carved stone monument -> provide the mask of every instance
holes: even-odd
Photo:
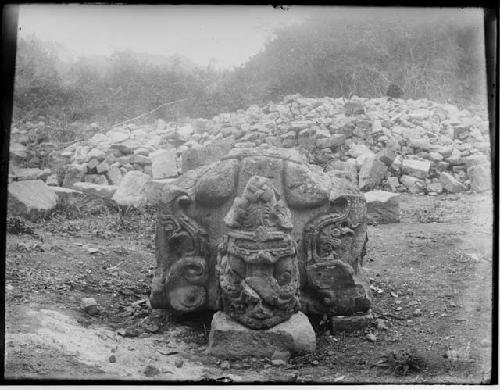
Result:
[[[267,148],[249,149],[234,149],[219,161],[186,173],[165,187],[156,230],[157,267],[153,281],[151,303],[153,307],[183,313],[207,309],[217,311],[212,324],[209,352],[217,354],[269,356],[274,350],[287,350],[295,353],[314,349],[314,332],[305,314],[326,314],[334,318],[370,316],[370,301],[362,270],[366,241],[366,207],[364,196],[348,180],[330,177],[318,167],[307,164],[299,154],[289,149]]]

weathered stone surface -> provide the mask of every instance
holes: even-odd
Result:
[[[57,202],[57,196],[53,189],[40,180],[25,180],[8,184],[8,214],[12,216],[15,215],[21,215],[33,219],[44,215],[55,207]]]
[[[236,177],[238,166],[237,160],[230,159],[223,161],[210,170],[201,178],[196,187],[195,192],[196,201],[203,205],[210,206],[216,206],[228,199],[231,194],[235,191]]]
[[[74,189],[90,195],[96,196],[108,199],[111,199],[113,195],[117,189],[117,186],[111,185],[106,185],[96,184],[85,182],[79,182],[72,185]]]
[[[430,193],[434,193],[439,194],[443,192],[443,187],[441,183],[439,182],[435,182],[433,183],[429,183],[427,186],[427,192]]]
[[[82,181],[87,171],[87,169],[86,165],[80,165],[72,164],[74,165],[69,165],[66,169],[65,175],[63,181],[63,187],[70,188],[74,185],[72,184]]]
[[[9,157],[11,162],[16,163],[20,163],[25,160],[28,156],[28,149],[23,145],[19,143],[13,142],[10,143],[9,152]]]
[[[253,175],[247,183],[241,196],[236,197],[224,220],[228,230],[223,238],[218,267],[220,274],[221,297],[223,310],[233,319],[252,329],[265,329],[270,328],[288,319],[299,307],[298,289],[299,285],[299,275],[296,249],[297,245],[293,240],[290,234],[292,227],[290,209],[276,198],[277,191],[270,179]]]
[[[264,358],[265,357],[270,358],[277,352],[285,353],[288,352],[292,355],[314,352],[316,346],[316,337],[313,329],[307,317],[301,312],[296,313],[286,321],[270,329],[258,331],[250,329],[232,320],[229,316],[222,312],[216,312],[213,318],[209,338],[209,344],[208,353],[217,356],[228,358],[239,358],[248,356]]]
[[[102,174],[108,172],[110,168],[108,163],[104,162],[103,162],[96,166],[97,173]]]
[[[81,197],[83,194],[83,192],[76,190],[68,188],[52,186],[49,188],[53,189],[56,194],[58,198],[58,201],[67,200]]]
[[[329,189],[324,177],[321,176],[305,166],[291,162],[287,162],[284,173],[285,191],[285,196],[290,207],[297,209],[315,207],[323,204],[328,201],[329,195]]]
[[[134,155],[133,159],[133,163],[135,164],[146,165],[152,164],[152,160],[150,157],[142,155]]]
[[[370,191],[365,193],[365,196],[367,204],[367,214],[369,221],[379,223],[377,224],[394,223],[400,222],[399,198],[398,194],[385,191]]]
[[[424,179],[428,177],[430,169],[430,161],[426,160],[404,159],[402,163],[402,167],[403,173],[407,174],[407,175],[416,177],[422,179]]]
[[[90,183],[101,185],[108,185],[109,183],[104,175],[96,174],[86,174],[84,177],[84,181]]]
[[[191,148],[183,152],[181,156],[181,172],[184,173],[188,171],[204,165],[210,163],[208,156],[208,152],[206,147],[199,146],[197,147]]]
[[[165,191],[165,185],[171,184],[177,180],[176,178],[171,178],[167,179],[151,180],[147,182],[142,192],[143,192],[145,198],[145,202],[149,205],[155,205],[159,203],[164,195]]]
[[[151,180],[150,176],[139,171],[129,171],[123,178],[112,198],[116,203],[122,206],[132,206],[137,207],[146,204],[146,197],[145,192],[146,186]]]
[[[14,179],[19,181],[26,180],[43,180],[42,176],[44,172],[41,170],[37,168],[26,168],[12,167],[11,170],[11,175]],[[50,175],[50,170],[49,173]]]
[[[331,329],[333,333],[365,329],[373,320],[373,315],[370,310],[368,313],[359,315],[347,316],[331,316],[330,321]]]
[[[176,153],[174,149],[170,150],[160,150],[153,152],[149,155],[152,161],[152,179],[162,179],[166,178],[175,177],[179,174],[178,173],[176,158]]]
[[[359,188],[362,190],[370,190],[376,188],[387,175],[388,169],[386,165],[379,160],[378,160],[374,155],[364,160],[364,161],[360,168],[359,175]]]
[[[107,177],[109,181],[112,185],[119,185],[123,177],[123,176],[118,166],[111,166],[109,170],[106,174]]]
[[[471,191],[481,192],[490,190],[492,181],[491,172],[488,165],[475,165],[468,168],[467,173],[470,179],[471,183]]]
[[[400,184],[399,181],[398,177],[392,176],[391,176],[387,178],[387,183],[392,191],[394,192],[397,191],[398,188]]]
[[[412,176],[407,175],[403,175],[402,177],[401,175],[401,183],[407,188],[410,193],[416,194],[420,193],[424,191],[425,186],[424,182],[420,179]]]
[[[474,154],[463,158],[466,168],[469,168],[475,166],[489,164],[489,162],[487,156],[482,154]]]
[[[207,309],[223,310],[235,320],[253,329],[266,329],[290,317],[297,309],[298,286],[300,286],[300,302],[303,311],[316,314],[349,315],[370,310],[367,281],[361,276],[360,265],[365,252],[366,234],[366,202],[359,190],[347,180],[329,176],[316,167],[300,162],[305,156],[280,149],[265,147],[248,149],[233,149],[230,154],[214,164],[191,170],[163,187],[159,206],[160,212],[157,224],[157,268],[153,279],[151,301],[153,308],[165,308],[179,313]],[[297,250],[297,242],[304,242],[304,249]],[[299,172],[293,180],[289,180],[294,172]],[[311,202],[311,196],[321,195]]]
[[[455,180],[454,176],[446,172],[442,172],[439,178],[444,190],[451,193],[462,192],[466,190],[466,187],[456,179]]]
[[[93,148],[87,155],[88,159],[96,159],[97,161],[101,161],[105,159],[105,152],[97,148]]]
[[[110,149],[114,149],[120,152],[121,154],[126,155],[133,154],[134,150],[140,147],[140,143],[136,140],[126,139],[126,140],[119,143],[115,143],[110,146]]]
[[[107,143],[111,144],[116,143],[118,143],[126,140],[129,139],[130,135],[129,131],[126,130],[121,128],[113,128],[113,129],[109,131],[105,134],[107,139]]]
[[[316,139],[316,146],[319,148],[328,148],[337,147],[345,144],[346,136],[343,134],[333,134],[328,138],[324,138]]]
[[[396,153],[394,149],[390,148],[384,148],[384,149],[380,151],[377,155],[378,159],[383,163],[388,166],[390,166],[394,161],[396,157]]]

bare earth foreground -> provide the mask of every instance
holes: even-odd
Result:
[[[269,360],[251,359],[225,362],[205,354],[212,313],[191,318],[167,318],[149,309],[147,300],[154,263],[153,227],[155,216],[150,213],[130,213],[121,218],[115,213],[75,220],[54,217],[49,220],[36,223],[32,234],[8,234],[6,260],[5,379],[135,380],[247,382],[385,383],[488,383],[491,373],[492,265],[492,203],[490,194],[474,195],[465,194],[430,197],[401,195],[402,222],[398,224],[371,226],[365,266],[371,281],[375,319],[368,329],[361,331],[332,333],[321,318],[311,320],[317,332],[317,350],[313,354],[292,358],[286,366],[273,366]],[[79,309],[82,297],[94,297],[100,305],[100,313],[92,317]]]

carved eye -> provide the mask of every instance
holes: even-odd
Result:
[[[184,277],[189,280],[191,279],[195,279],[202,275],[203,273],[203,269],[200,267],[192,265],[193,266],[186,267],[184,271]]]
[[[241,279],[245,278],[246,270],[246,266],[242,259],[238,257],[234,256],[230,256],[229,259],[229,266],[231,271]]]
[[[291,280],[291,272],[289,271],[285,271],[278,275],[278,283],[281,285],[289,284]]]

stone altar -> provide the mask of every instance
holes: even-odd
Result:
[[[327,176],[319,167],[307,164],[302,156],[290,149],[268,148],[236,148],[215,163],[192,170],[165,186],[156,228],[156,251],[157,265],[152,286],[151,303],[153,308],[183,313],[209,309],[222,311],[226,319],[242,326],[252,332],[265,331],[286,323],[298,312],[336,316],[367,315],[370,311],[369,289],[363,276],[362,267],[367,239],[366,228],[366,204],[363,194],[346,179]]]

